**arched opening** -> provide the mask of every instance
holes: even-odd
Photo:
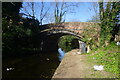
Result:
[[[62,48],[65,52],[67,52],[73,49],[79,49],[79,41],[78,43],[79,39],[72,35],[63,35],[65,36],[61,36],[58,41],[58,47]]]
[[[65,40],[62,40],[64,44],[63,47],[66,47],[66,49],[69,49],[64,51],[67,52],[73,49],[79,49],[79,52],[82,53],[86,53],[87,51],[86,44],[79,39],[83,38],[75,33],[68,31],[54,30],[56,31],[52,30],[47,30],[49,31],[42,32],[42,36],[45,36],[43,37],[42,38],[41,47],[41,51],[46,52],[57,52],[57,49],[62,46],[58,46],[59,43],[61,39],[62,38],[66,36],[70,36],[75,37],[71,39],[71,37],[65,39],[67,40],[63,41]]]
[[[67,45],[64,45],[68,47],[69,43],[70,44],[72,45],[70,46],[72,50],[73,49],[78,48],[79,50],[79,44],[78,40],[82,37],[78,35],[72,31],[64,30],[58,30],[60,29],[56,30],[53,30],[49,29],[51,30],[46,30],[40,33],[42,35],[40,36],[45,36],[41,38],[43,39],[43,42],[41,42],[45,44],[42,44],[41,48],[42,46],[41,50],[44,52],[53,52],[57,51],[57,50],[59,46],[58,45],[61,38],[67,35],[68,36],[69,35],[73,37],[75,38],[73,40],[72,38],[69,42],[69,39],[65,41],[67,42],[63,43]]]

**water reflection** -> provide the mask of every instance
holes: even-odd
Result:
[[[3,68],[2,73],[3,78],[51,78],[53,75],[55,71],[59,64],[58,57],[57,58],[58,54],[59,53],[46,53],[42,54],[35,54],[27,56],[19,57],[11,57],[4,59],[3,60],[3,66],[2,64]],[[14,68],[14,69],[7,71],[6,69],[9,68]]]

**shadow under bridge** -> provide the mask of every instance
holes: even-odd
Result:
[[[62,29],[55,29],[57,30],[53,29],[52,30],[50,29],[42,31],[38,34],[37,35],[38,43],[40,51],[45,52],[56,52],[58,48],[58,45],[60,37],[67,35],[72,35],[76,37],[76,39],[78,39],[82,38],[80,36],[72,31],[70,31]],[[77,42],[79,46],[78,40],[77,41]]]

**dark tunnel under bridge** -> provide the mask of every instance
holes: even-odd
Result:
[[[48,30],[50,31],[45,31],[40,33],[35,36],[37,40],[36,42],[37,46],[38,48],[39,46],[39,50],[43,52],[57,52],[58,46],[59,41],[60,37],[67,35],[71,35],[76,37],[76,40],[74,40],[74,43],[77,43],[77,48],[80,49],[80,45],[79,41],[81,37],[79,35],[72,32],[63,30],[64,31],[60,30]]]

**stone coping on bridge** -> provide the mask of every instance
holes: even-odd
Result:
[[[98,26],[99,26],[98,23],[92,22],[66,22],[57,24],[54,23],[42,25],[44,27],[53,27],[51,28],[56,27],[57,27],[61,28],[59,27],[63,28],[63,27],[65,28],[68,27],[66,28],[71,27],[72,30],[72,28],[75,29],[75,28],[80,29],[86,27],[93,26],[91,27]]]

